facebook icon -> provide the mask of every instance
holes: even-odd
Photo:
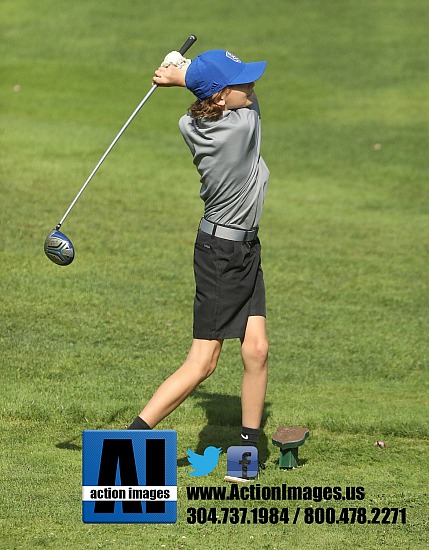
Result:
[[[227,453],[227,472],[228,476],[249,479],[257,477],[258,473],[258,451],[256,447],[252,446],[233,446],[228,448]]]

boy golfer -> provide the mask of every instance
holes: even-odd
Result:
[[[212,50],[202,54],[182,68],[172,64],[157,69],[153,81],[160,86],[186,86],[197,98],[186,115],[180,119],[179,126],[200,176],[201,186],[200,195],[204,203],[204,214],[197,233],[194,252],[195,286],[193,340],[188,356],[180,368],[165,380],[128,429],[151,429],[183,402],[192,391],[215,370],[224,339],[240,338],[242,360],[244,366],[241,397],[242,411],[242,444],[257,446],[267,384],[268,344],[266,334],[265,290],[260,257],[260,244],[257,233],[268,182],[269,172],[260,154],[261,130],[259,107],[254,91],[254,84],[263,74],[267,62],[245,63],[228,51]]]

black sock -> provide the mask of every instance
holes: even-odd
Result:
[[[151,430],[150,426],[139,416],[137,416],[127,429],[130,430]]]
[[[260,429],[248,428],[243,426],[241,432],[241,444],[244,445],[254,446],[257,447],[260,433]]]

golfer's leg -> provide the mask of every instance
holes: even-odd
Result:
[[[242,394],[241,398],[242,408],[242,425],[251,428],[259,429],[261,422],[267,385],[268,375],[268,345],[266,333],[266,317],[258,316],[249,317],[244,338],[242,341],[242,354],[244,369],[242,384]]]
[[[221,350],[223,341],[219,340],[202,340],[194,339],[188,355],[183,365],[166,380],[161,385],[150,400],[139,416],[152,428],[184,401],[189,394],[193,391],[195,387],[212,373],[216,367]]]

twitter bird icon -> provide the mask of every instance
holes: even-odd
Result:
[[[209,473],[214,470],[218,463],[219,457],[222,451],[222,448],[217,448],[213,446],[208,446],[204,451],[203,455],[199,455],[188,448],[188,460],[190,464],[194,470],[193,472],[188,472],[189,475],[194,476],[203,476]]]

